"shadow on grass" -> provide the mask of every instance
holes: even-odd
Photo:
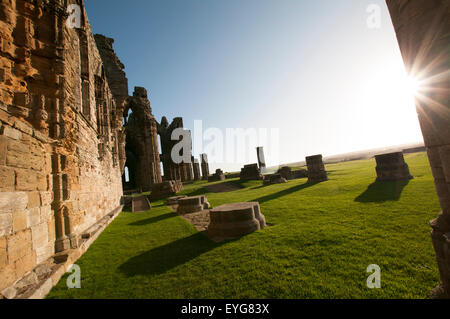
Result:
[[[409,184],[409,180],[405,180],[403,181],[376,181],[369,186],[365,192],[358,196],[355,200],[355,202],[368,203],[377,203],[389,201],[398,201],[400,198],[404,188]]]
[[[142,226],[151,224],[156,223],[160,221],[175,217],[178,215],[175,213],[166,213],[168,214],[158,215],[160,216],[153,217],[146,219],[134,222],[129,224],[131,226]]]
[[[186,263],[205,253],[223,245],[225,243],[216,243],[207,238],[203,233],[197,233],[192,236],[180,239],[160,247],[155,248],[149,251],[130,259],[120,266],[119,270],[127,276],[132,277],[138,275],[144,275],[148,276],[162,274],[178,266]]]
[[[318,184],[320,183],[312,183],[306,182],[306,183],[298,185],[295,186],[281,191],[252,200],[249,202],[259,202],[260,204],[268,201],[276,199],[280,197],[286,196],[293,193],[313,186]]]

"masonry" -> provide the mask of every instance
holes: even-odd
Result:
[[[82,233],[120,207],[120,199],[122,195],[122,175],[125,163],[124,136],[122,121],[127,87],[108,82],[105,68],[90,26],[81,0],[54,0],[48,1],[0,0],[0,127],[0,190],[0,291],[12,285],[39,264],[51,258],[57,253],[78,248]],[[69,28],[66,23],[67,18],[66,7],[71,4],[78,4],[82,9],[81,28]]]

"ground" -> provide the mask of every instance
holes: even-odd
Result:
[[[212,206],[241,201],[258,201],[270,227],[236,240],[223,243],[213,243],[184,219],[180,218],[160,201],[152,203],[154,209],[145,213],[122,212],[77,263],[81,268],[81,289],[68,289],[66,285],[67,274],[50,293],[47,298],[312,298],[427,298],[429,293],[439,282],[439,275],[431,242],[429,221],[437,216],[440,210],[426,153],[417,153],[405,156],[415,179],[405,183],[375,183],[375,160],[366,160],[327,165],[330,181],[313,185],[307,184],[305,178],[265,187],[261,181],[235,182],[239,189],[224,193],[212,193],[204,189],[205,181],[185,186],[184,194],[206,194]],[[369,274],[366,270],[371,263],[381,266],[381,289],[368,289],[366,283]]]

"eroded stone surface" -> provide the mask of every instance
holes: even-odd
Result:
[[[234,203],[222,205],[210,210],[210,223],[208,227],[208,236],[213,238],[222,240],[238,238],[258,230],[263,229],[266,225],[265,218],[260,209],[259,203],[255,202],[244,202],[242,203]]]
[[[377,165],[376,169],[377,175],[377,181],[394,181],[409,180],[414,178],[410,173],[409,168],[407,164],[404,159],[404,156],[402,152],[396,152],[394,153],[384,154],[375,156]]]
[[[152,200],[156,200],[176,195],[179,192],[183,190],[183,185],[181,181],[164,181],[164,182],[157,184],[152,185],[151,196]]]
[[[209,209],[210,205],[205,195],[198,195],[200,196],[196,196],[180,198],[178,201],[177,214],[182,215],[189,213],[199,212],[205,209]]]
[[[316,183],[326,181],[328,180],[327,172],[326,172],[324,164],[322,155],[314,155],[316,156],[312,156],[306,157],[306,161],[308,170],[308,182],[312,183]]]
[[[261,175],[261,170],[259,169],[258,164],[248,164],[250,165],[246,165],[241,169],[240,178],[242,180],[263,180],[264,178],[262,174]]]
[[[148,200],[147,196],[138,196],[132,198],[132,212],[145,212],[151,209],[151,205],[149,200]]]

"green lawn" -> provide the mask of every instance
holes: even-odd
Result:
[[[429,291],[438,284],[439,276],[431,242],[429,221],[437,216],[440,209],[427,158],[424,152],[405,156],[415,180],[403,184],[375,183],[375,161],[367,160],[327,165],[331,181],[313,185],[306,184],[305,179],[291,181],[286,184],[265,186],[259,181],[239,183],[244,187],[234,192],[218,194],[208,193],[203,189],[204,182],[187,185],[183,194],[206,194],[212,206],[241,201],[258,201],[270,227],[237,240],[218,244],[211,241],[174,213],[160,201],[152,203],[154,208],[146,213],[122,212],[77,263],[81,268],[82,288],[67,290],[65,276],[47,298],[311,298],[427,298]],[[382,289],[368,289],[366,268],[372,264],[380,265]]]

